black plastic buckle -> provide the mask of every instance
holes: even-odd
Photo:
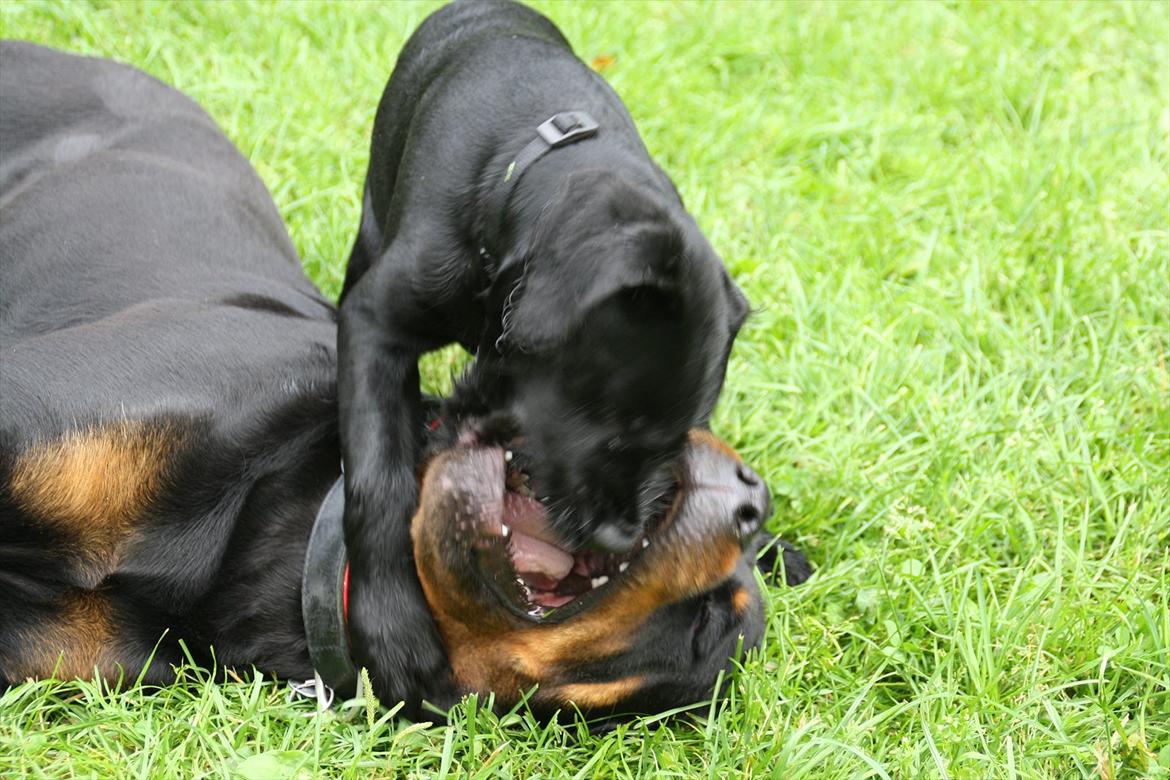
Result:
[[[537,132],[550,148],[556,148],[593,135],[597,132],[599,125],[586,111],[569,111],[556,114],[537,127]]]

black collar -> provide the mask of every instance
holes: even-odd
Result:
[[[502,171],[494,174],[494,181],[486,197],[481,219],[480,253],[490,281],[500,269],[495,266],[498,261],[506,208],[512,192],[525,171],[535,162],[550,151],[591,137],[597,134],[599,126],[590,114],[582,110],[572,110],[555,114],[536,128],[536,135]]]
[[[357,677],[350,653],[346,621],[346,612],[348,568],[344,536],[344,474],[332,486],[319,507],[306,550],[302,581],[302,615],[311,663],[323,681],[344,698],[355,694]]]

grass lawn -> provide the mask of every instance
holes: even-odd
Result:
[[[541,727],[521,713],[499,718],[469,699],[446,728],[403,727],[382,711],[359,706],[319,718],[269,681],[216,685],[200,680],[153,695],[50,682],[19,686],[0,699],[0,777],[617,776],[827,778],[1170,778],[1170,4],[1001,4],[537,3],[623,95],[650,147],[757,308],[733,354],[726,391],[714,424],[769,479],[776,508],[772,526],[806,548],[820,572],[801,588],[773,592],[765,649],[737,674],[729,699],[661,729],[653,719],[592,738],[581,728]],[[132,62],[198,99],[251,160],[271,189],[312,278],[336,295],[357,221],[372,115],[398,49],[432,5],[302,2],[285,4],[33,3],[6,0],[0,7],[3,34]],[[429,360],[429,380],[438,387],[460,357],[449,350]]]

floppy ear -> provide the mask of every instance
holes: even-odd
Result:
[[[759,531],[753,543],[753,551],[757,556],[757,566],[771,584],[778,584],[778,576],[783,573],[785,584],[791,586],[801,584],[813,574],[811,565],[803,553],[789,543],[766,531]],[[783,569],[779,568],[782,561]]]
[[[527,351],[562,343],[590,309],[616,294],[628,294],[637,311],[667,313],[677,305],[685,290],[682,283],[684,238],[665,211],[655,204],[650,196],[611,172],[588,170],[569,175],[522,248],[523,257],[507,260],[525,264],[518,288],[506,298],[503,308],[503,343]]]
[[[736,336],[746,320],[751,308],[747,298],[737,284],[733,281],[728,273],[724,270],[722,276],[723,285],[728,304],[728,327],[732,341]]]

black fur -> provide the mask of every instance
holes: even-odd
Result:
[[[110,600],[117,638],[116,659],[133,678],[166,630],[144,680],[156,683],[170,681],[184,640],[196,661],[226,665],[258,665],[272,673],[301,680],[311,675],[300,616],[299,590],[304,543],[320,500],[339,472],[335,380],[335,311],[306,278],[271,197],[251,167],[205,113],[189,99],[137,70],[112,62],[69,55],[21,42],[3,42],[0,46],[0,382],[0,682],[12,682],[2,660],[24,653],[28,632],[56,618],[70,597],[89,592]],[[29,448],[79,431],[112,429],[129,421],[181,443],[157,493],[112,563],[94,566],[67,534],[12,494],[13,468]]]
[[[338,350],[341,441],[346,470],[346,533],[357,583],[352,606],[361,626],[353,635],[358,660],[374,670],[379,692],[392,699],[442,691],[443,654],[410,565],[408,522],[418,499],[413,475],[420,447],[418,358],[428,351],[455,341],[477,356],[452,399],[458,413],[479,417],[483,430],[519,437],[517,449],[537,491],[553,509],[553,525],[570,544],[623,549],[639,538],[651,509],[669,484],[670,467],[691,427],[705,425],[720,390],[731,344],[747,312],[746,301],[685,209],[667,175],[651,160],[626,109],[608,85],[577,58],[556,27],[534,11],[510,2],[465,2],[443,8],[425,21],[404,47],[377,111],[359,233],[350,258],[340,309]],[[509,164],[553,113],[574,109],[588,111],[601,125],[596,137],[554,150],[531,166],[516,185],[497,236],[484,204]]]

